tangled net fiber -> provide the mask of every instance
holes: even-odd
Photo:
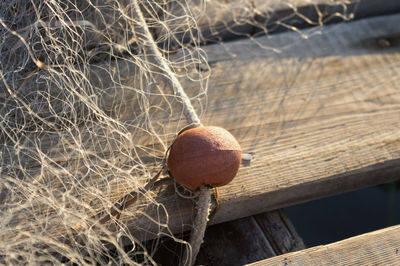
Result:
[[[81,0],[58,1],[48,0],[13,0],[0,2],[0,238],[0,264],[17,264],[157,264],[153,257],[166,238],[188,247],[182,233],[191,226],[183,223],[180,228],[171,228],[166,203],[178,205],[183,197],[195,203],[195,195],[171,181],[165,169],[165,154],[178,132],[189,124],[200,122],[187,120],[187,112],[194,112],[201,118],[207,107],[208,81],[211,69],[201,46],[213,43],[222,43],[236,38],[266,36],[271,32],[287,30],[301,31],[288,21],[294,19],[313,26],[320,26],[331,19],[339,17],[349,19],[351,12],[346,9],[348,1],[343,1],[341,10],[328,16],[316,8],[317,19],[312,19],[300,14],[291,1],[265,1],[265,5],[282,6],[293,11],[286,17],[278,19],[266,8],[261,12],[252,1],[154,0]],[[171,87],[181,80],[185,80],[184,96]],[[152,40],[163,58],[163,67],[153,50],[147,48]],[[189,99],[193,108],[188,111],[185,103]],[[151,33],[151,39],[142,31],[145,27]],[[122,205],[130,201],[136,201],[125,209]],[[166,187],[172,189],[174,193],[165,193]],[[144,19],[138,18],[138,6]]]

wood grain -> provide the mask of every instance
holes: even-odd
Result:
[[[286,253],[300,250],[305,249],[305,245],[303,241],[296,231],[293,225],[282,209],[279,210],[263,213],[253,216],[259,226],[269,241],[276,255],[284,254]]]
[[[209,1],[205,4],[201,1],[187,1],[185,5],[180,2],[171,2],[164,7],[169,11],[164,13],[163,22],[155,31],[155,35],[159,36],[160,42],[164,42],[164,48],[170,49],[195,40],[201,43],[211,43],[253,36],[301,29],[307,27],[318,26],[367,17],[400,12],[400,3],[392,0],[379,1],[369,0],[341,0],[337,1],[325,0],[272,0],[268,1],[262,0],[247,0]],[[188,24],[185,15],[189,10],[195,17],[197,28],[190,34],[188,30]],[[165,42],[166,37],[169,41]]]
[[[257,258],[267,258],[293,251],[304,249],[305,247],[303,242],[296,232],[290,221],[282,210],[277,210],[224,223],[208,227],[205,235],[204,242],[195,265],[241,265],[257,261]]]
[[[313,247],[305,250],[286,254],[265,260],[250,264],[248,265],[337,265],[398,265],[400,262],[400,225],[395,226],[357,236],[341,241],[327,245]]]
[[[241,168],[237,177],[232,183],[219,189],[220,208],[210,223],[218,223],[243,217],[322,197],[398,179],[400,168],[400,96],[398,83],[399,79],[399,31],[391,26],[400,21],[400,15],[394,15],[357,21],[352,23],[328,26],[316,31],[310,31],[308,39],[301,39],[296,33],[288,33],[251,40],[246,40],[205,47],[212,69],[208,93],[208,109],[202,120],[204,124],[223,126],[232,132],[240,142],[244,151],[254,153],[250,166]],[[181,207],[176,210],[170,205],[169,214],[173,213],[180,222],[175,224],[171,218],[171,228],[182,230],[181,224],[190,224],[192,210]],[[381,39],[390,41],[391,46],[383,48],[378,44]],[[190,89],[190,84],[183,86]],[[266,51],[265,47],[272,48]]]
[[[220,207],[211,223],[220,223],[326,196],[398,179],[400,170],[400,74],[400,30],[393,26],[400,22],[400,14],[311,29],[303,32],[303,37],[295,32],[286,33],[203,47],[208,57],[208,63],[212,68],[208,91],[207,111],[201,117],[203,124],[220,126],[230,130],[240,143],[245,152],[252,153],[254,157],[249,166],[241,168],[237,177],[232,183],[219,189]],[[194,200],[182,199],[176,192],[172,181],[154,190],[156,200],[167,208],[160,211],[156,205],[145,210],[163,224],[167,225],[161,229],[144,216],[140,217],[122,214],[121,219],[131,226],[131,231],[141,239],[155,238],[160,231],[181,232],[190,228]],[[136,64],[122,59],[113,63],[119,69],[121,88],[113,88],[124,101],[124,108],[119,110],[118,117],[122,121],[135,113],[137,98],[125,96],[135,86],[135,78],[129,77],[136,73]],[[73,152],[67,158],[68,139],[64,139],[60,145],[56,140],[43,139],[41,143],[54,163],[68,163],[64,167],[74,167],[79,164],[80,155]],[[89,146],[96,142],[96,148],[107,147],[106,151],[92,151],[95,155],[104,158],[100,163],[107,165],[107,153],[120,152],[106,134],[99,134],[87,141]],[[133,184],[134,175],[126,180],[117,176],[115,186],[110,180],[109,194],[116,199],[120,198],[131,189],[129,182]],[[179,112],[168,116],[153,117],[166,132],[176,132],[182,120]],[[128,151],[131,144],[139,141],[140,145],[155,148],[156,140],[152,138],[140,138],[137,129],[133,128],[119,143],[126,141]],[[182,78],[182,84],[189,94],[199,92],[198,84]],[[32,164],[32,171],[41,172],[42,167]],[[57,154],[57,149],[61,149],[63,156],[53,158],[51,154]],[[173,139],[173,135],[164,134],[167,143]],[[101,185],[95,184],[97,191],[101,191]],[[194,71],[204,71],[201,65]],[[203,112],[197,104],[198,114]],[[29,167],[32,161],[24,161]],[[12,146],[6,151],[12,153]],[[167,118],[169,123],[163,126]],[[110,168],[111,172],[118,168]],[[89,195],[79,195],[83,198]]]

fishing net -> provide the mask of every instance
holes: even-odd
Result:
[[[7,264],[129,264],[156,264],[156,253],[163,248],[166,239],[188,247],[184,232],[191,229],[196,195],[171,180],[165,168],[165,155],[178,132],[187,126],[198,122],[188,120],[188,113],[193,112],[201,119],[207,111],[207,97],[209,89],[208,82],[212,71],[207,54],[201,48],[206,45],[220,45],[241,38],[247,38],[256,44],[273,34],[285,31],[296,31],[298,40],[313,32],[302,28],[318,28],[326,23],[350,20],[359,3],[352,1],[309,1],[190,0],[184,1],[166,0],[128,1],[102,0],[62,1],[40,0],[12,0],[0,2],[0,176],[0,262]],[[264,51],[279,53],[284,46],[268,47]],[[183,94],[173,88],[178,82],[184,90]],[[157,46],[157,53],[149,48],[152,42]],[[179,213],[180,209],[188,209],[192,213]],[[171,205],[175,211],[170,213]]]

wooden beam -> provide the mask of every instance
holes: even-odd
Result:
[[[268,258],[276,255],[270,243],[253,217],[247,217],[241,219],[208,227],[204,238],[204,242],[196,261],[196,265],[240,265],[261,260],[259,258]]]
[[[395,226],[357,236],[341,241],[327,245],[319,246],[314,247],[300,251],[286,254],[250,264],[248,264],[253,266],[260,265],[344,265],[397,265],[400,263],[400,225]]]
[[[302,240],[297,234],[293,226],[290,221],[282,210],[278,210],[269,212],[224,223],[208,227],[205,236],[203,245],[197,258],[196,264],[201,265],[242,265],[260,260],[259,258],[267,258],[293,251],[304,249],[305,246]]]
[[[286,253],[300,250],[305,249],[305,245],[303,241],[296,231],[292,223],[286,215],[284,211],[281,209],[275,211],[267,212],[263,213],[253,216],[259,226],[269,241],[276,255],[284,254]]]

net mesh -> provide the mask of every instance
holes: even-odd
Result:
[[[183,245],[188,245],[181,233],[187,224],[178,229],[169,227],[170,216],[165,205],[185,198],[192,202],[196,200],[193,194],[169,180],[164,165],[164,157],[176,134],[188,124],[184,116],[183,99],[170,88],[169,75],[165,74],[145,48],[149,41],[138,31],[141,21],[137,18],[131,1],[99,0],[67,1],[37,0],[0,1],[0,152],[1,156],[0,167],[0,262],[8,264],[32,263],[107,264],[156,264],[154,254],[161,249],[166,238]],[[307,38],[304,27],[319,27],[328,22],[351,19],[357,5],[356,1],[311,1],[189,0],[185,1],[165,0],[138,1],[146,20],[146,24],[173,74],[179,80],[185,80],[185,89],[200,119],[207,109],[208,80],[212,71],[202,46],[214,43],[220,45],[238,38],[246,38],[258,44],[259,38],[268,38],[270,34],[288,30],[298,32],[298,38]],[[275,47],[265,47],[265,51],[281,52]],[[169,189],[174,190],[173,196],[164,192]],[[127,208],[121,206],[136,201]]]

